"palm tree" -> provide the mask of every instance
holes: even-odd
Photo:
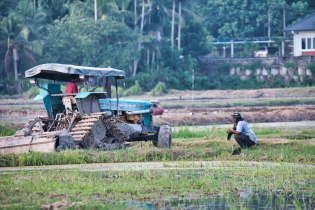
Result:
[[[132,5],[133,1],[131,0],[116,0],[116,3],[118,7],[118,11],[114,14],[121,18],[122,23],[127,23],[125,24],[130,25],[130,23],[134,22],[134,18],[132,9]]]
[[[0,19],[1,21],[2,17],[4,17],[8,16],[9,13],[13,12],[17,5],[17,0],[1,0],[0,5]]]
[[[41,54],[41,50],[42,42],[37,39],[37,32],[36,30],[41,27],[38,26],[46,20],[45,15],[41,13],[34,13],[32,8],[28,2],[21,2],[18,7],[19,14],[12,13],[7,17],[3,19],[0,23],[0,38],[6,40],[6,52],[4,60],[6,75],[9,76],[9,70],[13,60],[14,78],[18,81],[18,70],[22,65],[19,66],[22,60],[27,61],[22,66],[29,65],[33,66],[37,64],[35,54]]]
[[[180,46],[181,42],[180,43],[181,38],[180,40],[181,34],[181,29],[182,23],[181,16],[182,6],[182,2],[183,1],[179,0],[179,7],[178,12],[179,10],[178,14],[178,18],[179,16],[178,21],[178,50],[180,50]]]
[[[172,0],[172,15],[171,30],[171,49],[175,48],[174,47],[174,33],[175,17],[175,0]]]
[[[42,9],[46,14],[49,18],[50,23],[52,23],[54,20],[63,18],[65,15],[69,14],[69,4],[67,0],[42,0],[40,4]]]
[[[83,2],[84,1],[77,0],[71,4],[70,10],[70,14],[73,16],[77,17],[78,19],[90,17],[94,17],[95,12],[94,9],[94,0],[87,0]],[[100,4],[96,5],[99,7]]]
[[[184,24],[185,24],[184,17],[182,17],[182,10],[184,14],[184,16],[195,19],[195,20],[199,20],[201,19],[195,12],[194,14],[194,9],[197,4],[195,1],[182,0],[178,0],[179,7],[178,10],[178,46],[178,50],[180,50],[181,46],[181,29]],[[189,9],[185,9],[188,7],[189,7]],[[184,7],[182,6],[186,6],[186,8]]]
[[[18,46],[15,42],[14,38],[16,38],[16,34],[13,32],[16,30],[21,31],[20,26],[21,22],[22,22],[20,18],[16,18],[13,14],[10,14],[10,15],[2,20],[0,24],[1,26],[1,37],[5,38],[6,42],[7,48],[4,60],[6,75],[9,76],[9,64],[11,56],[13,57],[14,63],[14,70],[15,80],[18,80],[17,63],[19,59],[17,51]]]
[[[79,19],[81,18],[94,17],[95,20],[100,19],[104,19],[107,17],[121,18],[121,20],[124,24],[125,20],[125,17],[133,19],[132,18],[132,11],[128,10],[130,4],[130,0],[96,0],[98,1],[92,0],[87,0],[83,2],[84,1],[77,0],[71,4],[70,10],[71,16],[75,16]]]

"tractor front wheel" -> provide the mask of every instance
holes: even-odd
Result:
[[[171,148],[172,144],[172,137],[171,126],[167,125],[162,125],[160,128],[158,135],[157,145],[155,145],[159,148]]]

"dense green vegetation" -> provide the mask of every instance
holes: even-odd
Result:
[[[190,1],[182,0],[152,0],[148,1],[132,0],[97,0],[94,6],[94,0],[36,0],[32,1],[18,0],[3,0],[0,5],[0,83],[7,86],[1,93],[8,94],[21,93],[30,88],[28,83],[23,80],[24,71],[33,66],[42,63],[51,62],[102,67],[109,66],[125,70],[127,87],[134,85],[137,80],[143,91],[150,91],[160,82],[164,84],[166,89],[190,89],[192,82],[192,72],[194,68],[194,81],[196,90],[213,89],[230,89],[235,87],[242,89],[267,87],[271,88],[301,85],[313,85],[313,79],[304,79],[300,84],[295,81],[285,82],[282,77],[273,77],[269,80],[262,82],[253,77],[247,83],[239,83],[238,76],[227,76],[226,71],[220,71],[226,69],[227,65],[212,70],[206,73],[200,71],[198,57],[214,52],[216,47],[212,45],[213,38],[270,36],[275,40],[282,40],[283,16],[285,11],[285,24],[289,25],[315,10],[315,3],[311,0],[270,0],[266,1],[252,0],[248,1],[234,0],[194,0]],[[250,56],[258,44],[246,43],[242,53],[237,54],[241,57]],[[276,41],[273,46],[277,48],[280,42]]]

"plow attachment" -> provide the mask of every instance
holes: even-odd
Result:
[[[0,140],[0,153],[7,154],[14,153],[14,154],[30,152],[31,151],[47,152],[51,152],[55,151],[57,141],[56,132],[47,132],[42,134],[38,134],[35,136],[22,136],[24,135],[18,136],[20,135],[1,137]]]

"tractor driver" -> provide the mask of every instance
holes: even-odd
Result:
[[[66,88],[66,94],[78,93],[78,89],[76,83],[77,82],[79,81],[79,76],[77,75],[71,75],[71,80],[67,83]]]

